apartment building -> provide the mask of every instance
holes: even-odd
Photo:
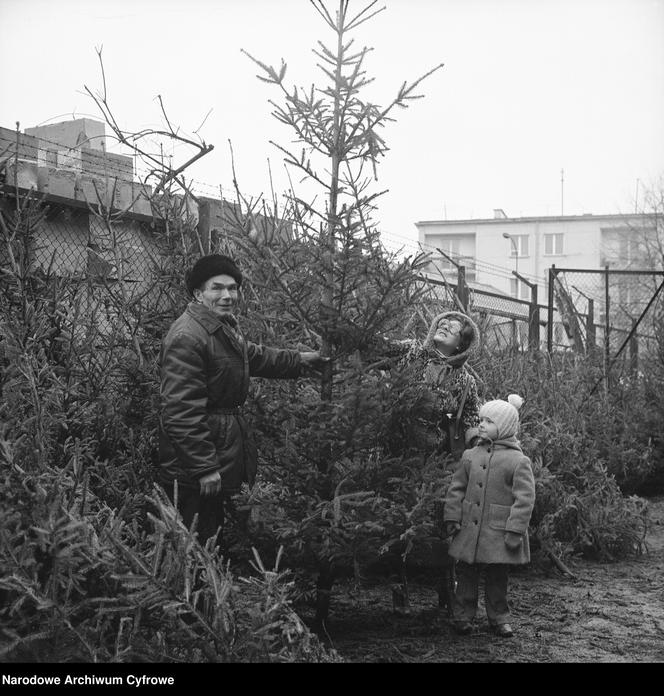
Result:
[[[655,268],[657,260],[650,252],[650,247],[657,234],[657,220],[646,214],[622,215],[577,215],[510,218],[502,209],[495,209],[493,218],[486,219],[422,221],[415,223],[419,233],[419,241],[425,250],[433,254],[428,271],[433,274],[442,272],[453,280],[456,274],[456,267],[446,256],[466,267],[466,277],[470,282],[494,287],[497,291],[518,299],[530,299],[529,286],[508,273],[504,269],[516,271],[538,286],[540,299],[546,297],[548,270],[552,265],[564,268],[601,269],[607,266],[614,269]]]

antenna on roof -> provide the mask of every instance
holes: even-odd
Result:
[[[565,215],[564,214],[564,169],[561,169],[561,216]]]

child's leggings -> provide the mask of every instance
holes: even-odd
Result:
[[[479,578],[481,571],[485,569],[485,604],[487,616],[490,624],[495,625],[509,622],[510,615],[507,599],[508,576],[509,566],[505,564],[469,564],[459,561],[456,565],[457,586],[452,605],[452,616],[455,621],[471,621],[475,616],[477,610],[479,591]]]

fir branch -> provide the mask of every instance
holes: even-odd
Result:
[[[330,15],[323,1],[324,0],[309,0],[314,8],[321,16],[328,25],[331,28],[336,31],[337,29],[336,24]]]
[[[386,5],[382,7],[363,18],[361,17],[368,11],[376,4],[378,0],[373,0],[349,22],[346,28],[349,31],[354,29],[375,16],[381,12],[386,9]]]

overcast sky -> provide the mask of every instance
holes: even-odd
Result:
[[[639,178],[641,191],[664,172],[664,0],[384,0],[387,9],[354,33],[357,44],[374,47],[365,67],[376,78],[369,97],[385,105],[404,80],[414,79],[442,61],[446,66],[423,83],[424,99],[397,113],[398,119],[384,133],[391,150],[379,169],[379,188],[389,188],[378,213],[381,229],[393,238],[416,240],[416,220],[493,217],[493,208],[503,208],[509,216],[561,214],[561,172],[564,168],[564,214],[632,212]],[[0,0],[0,125],[13,128],[18,119],[22,128],[84,116],[100,117],[93,102],[82,93],[84,85],[99,89],[101,82],[95,47],[102,45],[111,102],[120,125],[130,130],[159,125],[160,112],[154,96],[161,93],[172,121],[192,133],[212,109],[199,134],[216,148],[189,172],[209,194],[232,185],[228,141],[232,140],[241,187],[253,194],[269,190],[268,157],[279,188],[285,186],[280,156],[267,140],[288,143],[291,134],[271,117],[268,99],[278,97],[273,88],[257,80],[255,67],[240,51],[241,47],[267,63],[288,62],[287,84],[308,85],[320,79],[311,50],[319,39],[330,42],[332,35],[307,0]]]

